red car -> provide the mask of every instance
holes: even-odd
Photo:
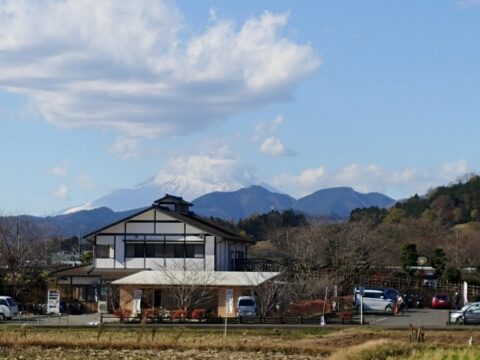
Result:
[[[435,293],[432,299],[431,307],[433,308],[450,309],[451,307],[451,302],[448,294],[446,293]]]

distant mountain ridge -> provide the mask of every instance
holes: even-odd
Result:
[[[346,218],[350,216],[351,211],[357,208],[367,208],[373,206],[381,208],[386,208],[394,204],[395,200],[383,194],[375,192],[369,193],[360,193],[349,187],[337,187],[319,190],[311,194],[297,200],[293,208],[312,215],[337,216],[341,218]]]
[[[340,187],[320,190],[297,200],[289,195],[272,191],[260,185],[253,185],[239,190],[222,192],[216,191],[200,196],[192,202],[194,206],[191,210],[200,215],[206,217],[217,217],[227,220],[237,221],[255,214],[260,214],[275,210],[281,211],[291,209],[314,217],[318,216],[337,219],[347,219],[353,209],[375,206],[383,208],[393,205],[395,201],[387,196],[379,193],[372,193],[364,194],[347,187]],[[82,236],[92,231],[129,216],[147,206],[151,205],[156,198],[147,198],[148,191],[143,199],[136,203],[144,205],[131,210],[116,212],[106,207],[101,207],[89,210],[82,210],[54,216],[40,217],[25,215],[23,217],[42,225],[46,225],[49,233],[60,236]],[[165,194],[159,194],[158,198]]]
[[[235,221],[256,214],[266,213],[272,210],[283,210],[292,209],[313,216],[322,216],[336,218],[348,218],[353,209],[375,206],[385,208],[394,204],[395,200],[381,193],[360,193],[349,187],[339,187],[320,190],[297,200],[288,195],[271,192],[260,186],[251,186],[232,192],[215,192],[204,195],[193,201],[194,211],[204,216],[212,216]]]
[[[107,207],[114,211],[127,211],[131,209],[149,206],[154,200],[163,196],[167,193],[180,195],[186,200],[191,201],[206,194],[218,191],[229,192],[255,185],[260,186],[272,192],[281,192],[265,183],[254,180],[256,179],[241,182],[237,181],[229,181],[221,182],[213,180],[208,181],[192,178],[187,175],[180,176],[172,176],[165,178],[159,179],[152,177],[132,188],[118,189],[90,202],[61,211],[58,215],[65,214],[70,214],[82,210],[90,210],[103,207]]]
[[[245,218],[254,214],[268,213],[271,210],[284,210],[293,208],[296,200],[289,195],[272,192],[261,186],[255,185],[232,192],[213,192],[202,196],[193,201],[194,207],[194,211],[199,214],[208,217],[212,216],[224,219],[237,221],[242,218]]]

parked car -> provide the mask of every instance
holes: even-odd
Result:
[[[450,323],[463,323],[465,318],[465,323],[469,322],[470,323],[476,322],[480,322],[480,302],[475,302],[464,305],[461,309],[450,312]]]
[[[399,294],[396,289],[388,288],[363,288],[363,312],[382,312],[395,313],[396,305]],[[354,290],[354,304],[357,311],[360,311],[361,302],[360,289],[356,288]]]
[[[423,295],[417,292],[410,290],[406,291],[403,297],[404,301],[408,308],[422,308],[425,306],[424,299]]]
[[[447,293],[435,293],[433,297],[432,298],[431,307],[434,309],[449,309],[453,306]]]
[[[237,316],[241,317],[256,316],[256,310],[257,305],[256,304],[256,300],[254,296],[241,296],[238,298],[237,307]]]
[[[0,296],[0,320],[10,319],[18,314],[18,307],[14,300],[11,297],[7,296]]]

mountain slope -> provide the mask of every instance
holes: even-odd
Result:
[[[167,193],[182,196],[185,200],[190,201],[205,194],[217,191],[225,192],[234,191],[253,185],[257,185],[254,181],[248,184],[232,181],[229,182],[207,181],[191,178],[186,174],[181,176],[171,176],[160,180],[154,177],[148,179],[134,188],[120,189],[115,190],[91,202],[67,209],[61,212],[61,214],[69,214],[81,210],[89,210],[103,207],[107,207],[115,211],[125,211],[136,208],[150,206],[153,201],[163,196]],[[261,183],[261,186],[273,192],[278,192],[267,184]]]
[[[353,209],[374,206],[384,208],[393,205],[395,200],[385,195],[378,193],[368,193],[366,194],[360,193],[349,187],[335,187],[337,188],[322,189],[302,198],[298,199],[295,204],[294,209],[312,215],[337,216],[343,218],[347,218]]]
[[[281,211],[292,208],[295,202],[294,198],[288,195],[272,192],[261,186],[256,185],[231,192],[213,192],[202,196],[193,201],[194,206],[193,210],[200,215],[208,217],[212,216],[230,220],[238,221],[239,219],[247,217],[253,214],[259,214],[268,212],[273,209]]]
[[[381,207],[387,207],[393,204],[394,200],[384,195],[377,193],[361,194],[350,188],[344,187],[320,190],[312,194],[297,200],[288,195],[270,191],[261,186],[254,185],[236,191],[212,192],[199,197],[193,201],[194,206],[192,210],[199,215],[207,217],[212,216],[235,221],[257,214],[267,213],[272,210],[281,211],[291,209],[316,217],[347,218],[353,209],[374,206]],[[49,234],[61,236],[76,236],[83,235],[133,214],[143,208],[151,205],[153,201],[165,195],[158,188],[152,189],[148,186],[142,186],[142,191],[124,190],[119,190],[108,195],[104,201],[117,206],[126,206],[122,199],[126,196],[133,197],[130,203],[138,206],[131,210],[116,212],[106,207],[101,207],[89,210],[83,210],[55,216],[39,217],[24,215],[22,216],[40,225],[45,225]],[[182,196],[182,193],[172,192],[172,194]],[[117,198],[120,203],[114,203]],[[119,194],[118,198],[113,195]]]
[[[142,209],[134,209],[122,212],[115,212],[110,209],[102,206],[101,208],[89,210],[84,210],[69,214],[53,216],[41,217],[22,215],[21,217],[40,225],[52,236],[81,236],[133,214],[141,210]]]

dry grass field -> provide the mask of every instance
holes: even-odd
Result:
[[[224,340],[222,329],[161,328],[144,326],[119,328],[100,327],[84,329],[72,328],[0,327],[0,359],[152,359],[156,358],[169,359],[327,359],[335,360],[364,359],[480,359],[480,331],[463,330],[459,331],[427,331],[424,344],[410,344],[408,330],[384,330],[367,327],[354,327],[342,329],[319,328],[315,329],[287,329],[283,328],[257,329],[231,329]],[[472,336],[473,345],[469,347],[468,342]]]

